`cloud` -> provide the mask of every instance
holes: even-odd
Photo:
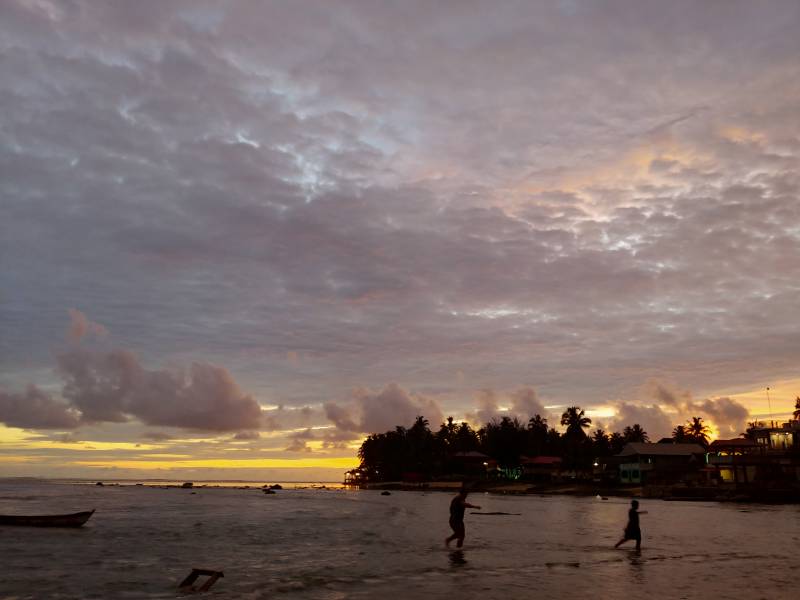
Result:
[[[504,417],[515,418],[524,423],[537,414],[547,418],[547,412],[540,400],[535,389],[531,387],[523,387],[509,393],[502,393],[489,389],[480,390],[475,397],[476,410],[466,414],[467,420],[479,427],[490,421]]]
[[[745,389],[754,382],[794,378],[800,354],[796,283],[800,277],[800,206],[797,41],[791,32],[800,15],[797,3],[735,4],[722,11],[652,2],[617,14],[587,2],[567,11],[558,3],[513,4],[498,10],[468,3],[413,10],[401,3],[372,5],[230,3],[211,10],[192,3],[32,3],[12,0],[2,3],[0,77],[9,90],[0,97],[0,289],[7,290],[0,315],[0,379],[26,383],[27,372],[49,366],[51,341],[62,335],[64,306],[82,307],[155,364],[219,362],[263,397],[298,406],[341,397],[356,384],[376,390],[395,378],[469,407],[471,390],[509,390],[536,375],[537,390],[555,403],[604,404],[655,372],[695,389]],[[141,417],[163,423],[185,423],[185,397],[208,403],[192,376],[145,369],[118,356],[99,360],[86,374],[72,364],[69,391],[86,420],[106,423]],[[353,398],[330,417],[344,431],[387,424]],[[247,429],[255,411],[242,391],[229,391],[232,432]],[[77,341],[100,332],[75,308],[69,337]],[[523,414],[502,391],[477,406],[488,417],[503,405]],[[686,397],[638,398],[667,412],[688,403]],[[162,411],[131,391],[164,386]],[[266,412],[259,428],[306,426]],[[201,372],[222,383],[225,374],[202,366]],[[139,373],[131,383],[113,381],[124,373]]]
[[[700,416],[717,428],[719,437],[737,437],[745,428],[749,413],[746,407],[734,399],[728,397],[708,398],[697,401],[689,390],[683,390],[672,384],[662,381],[651,379],[640,389],[644,397],[641,404],[625,402],[616,405],[617,414],[611,425],[619,429],[637,422],[643,425],[653,438],[654,431],[660,436],[669,435],[675,425],[683,424],[692,417]],[[658,403],[650,404],[654,400]]]
[[[260,439],[260,433],[257,431],[242,431],[236,433],[232,439],[241,441],[245,440],[247,441]]]
[[[67,404],[54,399],[34,385],[29,385],[23,393],[13,393],[0,390],[0,421],[11,427],[16,427],[28,429],[72,429],[77,427],[80,423],[78,411]]]
[[[353,442],[358,442],[362,441],[361,435],[353,432],[337,430],[325,430],[320,437],[322,441],[322,448],[329,450],[348,450]]]
[[[659,404],[663,406],[678,408],[688,405],[691,401],[691,392],[684,390],[677,390],[672,386],[657,380],[651,379],[643,386],[642,391],[644,395],[653,399]]]
[[[59,371],[64,380],[63,395],[73,410],[80,411],[80,419],[82,423],[123,422],[132,417],[147,425],[166,426],[209,431],[226,431],[258,428],[261,424],[261,409],[252,397],[242,392],[226,369],[212,365],[193,363],[188,372],[145,369],[131,351],[115,350],[105,353],[93,353],[78,348],[58,355]]]
[[[291,452],[311,452],[312,450],[308,445],[308,441],[316,439],[315,435],[310,428],[305,430],[291,433],[288,436],[290,443],[285,450]]]
[[[721,398],[709,399],[693,404],[690,408],[707,416],[716,426],[719,432],[719,437],[723,438],[728,437],[737,437],[746,430],[746,425],[749,415],[747,408],[737,401],[728,397],[719,397]]]
[[[141,434],[141,438],[148,439],[154,441],[166,441],[171,439],[174,437],[171,435],[163,432],[159,432],[145,432]]]
[[[98,337],[103,337],[108,335],[108,329],[100,324],[89,320],[84,313],[76,309],[72,308],[68,310],[70,318],[70,324],[67,333],[68,340],[74,342],[78,342],[88,335],[92,335]]]
[[[657,405],[636,404],[628,402],[622,402],[616,405],[616,415],[609,423],[608,430],[621,432],[626,427],[638,423],[647,433],[651,441],[655,442],[662,437],[666,437],[670,435],[673,428],[674,417],[663,410]]]
[[[500,407],[496,393],[491,390],[481,390],[476,395],[475,402],[476,410],[467,414],[467,420],[471,422],[477,426],[481,426],[486,423],[501,416]]]
[[[442,411],[435,400],[405,390],[395,383],[390,383],[382,391],[375,393],[363,387],[354,391],[348,405],[342,406],[334,402],[324,403],[325,415],[337,428],[346,432],[381,433],[399,426],[411,426],[417,416],[424,416],[430,423],[437,424],[443,420]]]
[[[537,414],[542,416],[546,416],[546,411],[543,405],[539,399],[535,389],[528,387],[524,387],[510,394],[512,402],[510,411],[522,421],[526,422],[531,418]]]

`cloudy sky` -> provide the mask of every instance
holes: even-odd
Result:
[[[435,426],[448,415],[477,424],[495,416],[544,414],[555,425],[564,406],[579,404],[600,424],[611,429],[639,421],[655,439],[692,415],[703,416],[721,437],[736,437],[749,419],[787,416],[800,389],[800,8],[796,1],[608,2],[286,2],[5,0],[0,9],[0,475],[338,480],[354,458],[361,437],[425,415]]]

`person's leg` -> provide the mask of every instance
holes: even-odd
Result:
[[[457,539],[457,548],[462,548],[465,536],[465,528],[463,523],[460,523],[458,527],[454,529],[456,530],[454,534]]]
[[[641,535],[638,535],[636,538],[636,551],[640,551],[641,549]]]
[[[459,523],[451,519],[449,522],[449,525],[453,531],[453,534],[447,538],[446,538],[445,542],[447,546],[454,540],[459,537],[460,533]]]
[[[617,548],[627,540],[624,537],[618,541],[615,545],[614,547],[615,549]]]

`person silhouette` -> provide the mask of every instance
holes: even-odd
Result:
[[[641,533],[639,521],[639,514],[647,514],[647,511],[638,511],[639,503],[637,500],[631,500],[631,508],[628,512],[628,522],[624,530],[623,538],[618,541],[613,548],[618,548],[620,545],[629,540],[636,540],[636,549],[638,552],[641,548]]]
[[[468,491],[462,488],[456,497],[451,500],[450,507],[450,515],[449,524],[454,533],[445,540],[446,545],[449,546],[450,542],[456,539],[458,548],[462,548],[465,535],[464,514],[466,508],[473,508],[480,509],[480,506],[470,504],[466,502]]]

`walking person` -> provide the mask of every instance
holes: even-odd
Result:
[[[467,490],[462,488],[456,497],[452,499],[450,506],[450,515],[449,524],[454,533],[444,541],[448,547],[451,541],[457,540],[457,547],[462,548],[465,536],[464,514],[466,508],[473,508],[480,509],[480,506],[469,504],[466,500],[468,494]]]
[[[640,552],[641,546],[641,533],[639,521],[639,514],[647,514],[647,511],[638,511],[639,503],[637,500],[631,500],[631,508],[628,512],[628,522],[624,530],[623,538],[618,541],[613,548],[618,548],[620,545],[629,540],[636,540],[636,550]]]

